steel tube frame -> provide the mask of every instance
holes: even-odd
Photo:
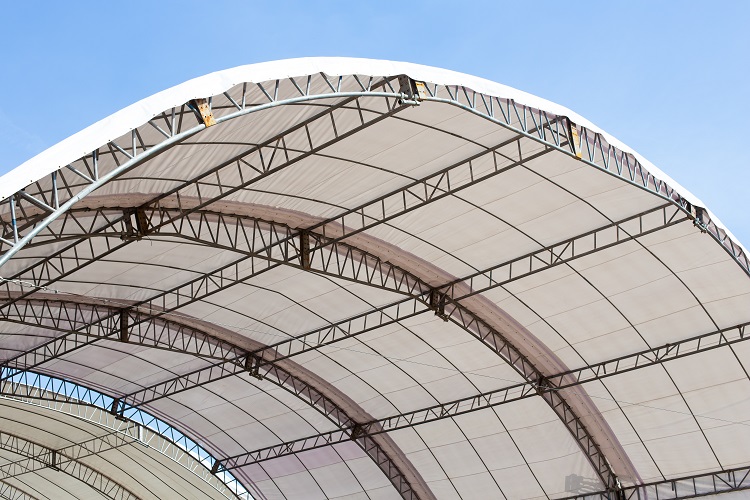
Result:
[[[38,500],[38,498],[11,484],[5,480],[0,480],[0,498],[7,500]]]
[[[363,423],[349,423],[349,427],[342,425],[341,429],[219,460],[222,470],[229,470],[246,465],[341,442],[351,440],[355,434],[362,438],[476,411],[539,395],[543,392],[563,389],[676,359],[704,352],[750,339],[750,324],[743,324],[735,327],[705,334],[699,336],[558,374],[538,383],[524,383],[431,407]],[[165,335],[164,327],[149,327],[144,330],[151,339],[143,340],[141,334],[130,336],[127,342],[204,356],[208,355],[202,345],[216,344],[211,350],[216,353],[213,357],[227,357],[227,365],[232,365],[231,375],[253,370],[255,375],[274,381],[281,379],[278,375],[267,377],[273,370],[261,364],[248,365],[246,361],[255,351],[243,351],[227,343],[222,344],[204,333],[178,324],[169,328],[176,333]],[[157,398],[178,392],[180,384],[165,382],[161,391],[155,387],[140,392]],[[121,398],[125,403],[146,404],[154,399],[142,396],[132,395]],[[346,417],[338,417],[340,423],[346,422]],[[81,304],[74,303],[73,307],[78,311]],[[298,380],[290,386],[302,386]],[[327,411],[336,411],[335,407],[329,406]],[[177,346],[192,346],[188,350]]]
[[[535,127],[539,137],[535,137],[534,134],[530,133],[526,125],[526,116],[527,108],[524,106],[523,111],[524,116],[523,123],[523,130],[521,130],[521,135],[539,142],[543,143],[545,148],[549,148],[566,153],[580,158],[581,156],[580,145],[576,146],[575,142],[569,139],[574,138],[575,134],[568,133],[569,138],[568,142],[570,146],[570,151],[564,147],[564,143],[559,139],[564,138],[565,134],[559,134],[555,137],[553,142],[546,141],[544,126],[542,124],[542,116],[543,112],[537,110],[540,124]],[[645,175],[645,180],[642,186],[643,188],[647,189],[650,182],[653,182],[656,188],[655,193],[659,194],[666,199],[668,199],[671,203],[675,203],[679,207],[687,214],[694,217],[701,222],[704,220],[700,217],[696,217],[696,214],[692,212],[691,208],[681,198],[675,202],[673,190],[671,193],[668,187],[664,187],[661,183],[657,183],[656,180],[650,178],[649,175]],[[79,198],[74,197],[69,200],[51,215],[41,224],[37,226],[19,242],[19,245],[14,246],[12,250],[17,251],[17,246],[20,247],[22,242],[27,242],[41,230],[39,226],[49,224],[50,218],[53,216],[57,217],[79,199],[90,192],[85,190],[91,188],[90,186],[77,195]],[[461,107],[463,107],[468,111],[479,114],[474,105],[465,105],[460,102],[458,88],[455,89],[456,97],[448,100],[438,98],[434,96],[426,97],[425,100],[429,101],[444,102]],[[507,123],[497,120],[489,112],[487,115],[481,115],[493,120],[498,124],[504,127],[518,132],[518,128],[511,125],[512,120],[507,120]],[[590,147],[589,149],[589,159],[585,160],[594,166],[598,165],[593,161],[596,155],[596,148],[595,146],[592,154]],[[134,133],[133,146],[133,155],[126,155],[130,156],[132,161],[143,156],[136,156],[135,134]],[[553,131],[552,125],[545,113],[544,119],[547,119],[547,129],[551,134]],[[461,322],[464,326],[468,325],[471,327],[475,322],[462,320]],[[576,128],[574,124],[567,123],[569,132]],[[203,128],[199,126],[191,130],[193,134],[196,133]],[[513,106],[520,123],[520,116],[514,102]],[[583,128],[580,141],[582,145],[585,135],[585,131]],[[467,89],[460,89],[464,92],[468,103],[469,97]],[[280,104],[278,102],[274,102],[265,106],[269,107]],[[603,152],[601,138],[599,138],[599,149]],[[101,179],[113,179],[112,174],[110,171],[109,177],[106,176]],[[346,95],[346,93],[333,94],[338,97]],[[310,97],[301,97],[300,100],[310,100]],[[6,255],[4,255],[2,260],[0,260],[0,265],[5,261]],[[454,307],[453,310],[462,312],[459,307]],[[402,99],[409,97],[403,94],[399,94]],[[639,184],[632,179],[628,181],[637,185]],[[243,110],[238,113],[245,113],[250,112],[247,110]],[[153,154],[154,148],[149,150],[149,154]],[[737,254],[735,251],[733,258],[737,259]],[[223,117],[218,120],[230,119],[227,117]],[[532,110],[532,121],[534,118],[534,110]],[[564,415],[560,416],[565,420],[568,418]],[[596,137],[595,137],[593,145],[596,146]],[[130,162],[126,162],[127,163],[119,168],[121,169]],[[641,167],[641,175],[643,178],[643,170]],[[126,168],[131,168],[136,165],[134,164]],[[555,127],[554,131],[557,132],[559,129]],[[101,181],[97,178],[94,183]],[[476,100],[476,93],[472,99]],[[484,100],[486,96],[479,96]],[[251,108],[251,110],[256,110],[259,108]],[[81,177],[87,177],[80,173]],[[664,188],[665,194],[661,194]],[[370,93],[367,95],[374,95],[374,93]],[[391,98],[395,96],[390,93]],[[510,108],[510,101],[508,101],[508,105]],[[587,148],[590,144],[586,142]],[[510,109],[507,115],[510,116]],[[553,408],[556,406],[552,403]],[[566,130],[564,126],[562,130]],[[636,172],[635,168],[632,172]],[[447,90],[450,94],[450,89]],[[434,94],[437,95],[437,90]],[[321,98],[328,98],[326,97],[318,97]],[[489,102],[492,102],[491,98]],[[188,132],[183,132],[184,134]],[[491,107],[487,109],[491,109]],[[146,154],[144,150],[144,154]]]
[[[138,499],[140,498],[118,482],[94,468],[83,463],[80,459],[103,451],[107,448],[87,453],[80,453],[78,448],[94,444],[88,442],[71,445],[58,450],[47,447],[38,443],[4,431],[0,431],[0,449],[7,450],[26,458],[4,464],[0,468],[0,478],[7,479],[38,470],[51,467],[64,473],[86,484],[104,496],[116,500]],[[106,438],[94,438],[94,440],[107,439]]]
[[[601,133],[594,132],[563,117],[571,138],[579,137],[577,141],[571,141],[569,147],[547,140],[543,134],[524,131],[528,117],[534,124],[549,120],[548,113],[523,105],[519,105],[513,101],[481,94],[462,87],[456,87],[453,94],[448,86],[443,86],[450,98],[437,97],[439,85],[435,85],[433,92],[427,85],[430,95],[423,98],[425,102],[442,103],[457,107],[506,128],[512,128],[513,119],[512,108],[518,123],[525,126],[514,128],[528,138],[546,145],[568,156],[579,159],[588,165],[666,200],[673,204],[688,215],[723,248],[748,276],[750,276],[750,260],[740,245],[733,241],[729,235],[712,221],[706,209],[694,206],[664,181],[657,178],[644,167],[633,154],[622,151],[607,142]],[[498,103],[497,109],[502,112],[502,119],[497,117],[493,105],[494,101]],[[507,114],[502,108],[503,102],[507,108]],[[481,106],[477,102],[477,96],[482,101]],[[466,102],[461,102],[462,92]]]
[[[213,381],[233,375],[249,372],[284,389],[314,408],[339,427],[354,427],[358,424],[346,411],[314,384],[297,376],[282,366],[275,364],[258,365],[250,351],[242,349],[228,342],[219,340],[200,330],[174,321],[157,319],[136,310],[130,310],[126,313],[131,331],[127,338],[120,338],[120,342],[173,351],[209,359],[224,359],[224,362],[214,365],[208,370],[198,370],[117,398],[112,402],[112,413],[121,415],[171,394],[175,394],[204,383],[206,379]],[[107,305],[72,303],[58,300],[40,301],[33,299],[17,303],[30,305],[22,310],[37,318],[41,317],[30,312],[34,302],[50,313],[46,319],[58,325],[53,329],[66,330],[54,318],[54,310],[66,311],[61,316],[67,318],[71,326],[80,322],[86,323],[86,318],[93,316],[107,316],[121,319],[120,310]],[[399,464],[392,459],[383,447],[369,436],[364,435],[354,440],[377,464],[404,498],[432,498],[428,492],[419,493],[414,488]],[[15,377],[19,371],[6,369],[5,379]],[[108,324],[109,327],[119,331],[119,324]],[[34,322],[19,319],[20,324],[34,324]],[[104,339],[113,336],[103,330]]]
[[[440,404],[374,420],[360,425],[358,432],[371,435],[398,430],[499,406],[580,385],[712,350],[750,340],[750,322],[733,327],[704,334],[676,343],[672,343],[560,373],[543,380],[521,383]],[[288,442],[221,459],[222,465],[229,470],[242,466],[347,441],[353,429],[342,429],[309,436]]]
[[[0,255],[0,268],[4,265],[7,261],[51,223],[72,207],[77,202],[87,196],[96,189],[139,165],[202,131],[207,128],[205,124],[200,124],[188,130],[172,136],[138,155],[131,155],[128,161],[104,175],[96,179],[90,179],[90,184],[73,196],[38,223],[29,232],[19,239],[16,231],[13,246]],[[267,103],[238,111],[227,116],[215,119],[217,124],[252,113],[280,106],[297,104],[327,99],[369,97],[383,97],[404,100],[408,99],[407,94],[392,92],[369,92],[346,92],[305,96]],[[10,200],[13,212],[13,227],[15,232],[15,197],[11,195]]]
[[[432,289],[418,279],[401,270],[390,266],[384,271],[382,263],[375,257],[340,242],[330,243],[318,235],[307,233],[317,242],[311,250],[310,263],[315,271],[371,284],[378,273],[371,274],[358,272],[350,276],[341,271],[355,268],[360,270],[380,269],[379,275],[388,277],[379,284],[389,289],[424,298]],[[476,336],[514,366],[528,380],[536,380],[544,377],[496,332],[449,296],[443,306],[442,314]],[[671,218],[664,207],[659,207],[652,211],[583,235],[596,241],[598,236],[603,248],[629,240],[634,236],[620,226],[628,222],[634,227],[629,230],[637,235],[638,231],[649,232],[684,220]],[[569,258],[587,254],[599,248],[596,243],[584,247],[580,254],[575,253],[575,239],[566,241],[557,254],[546,248],[534,257],[529,257],[529,269],[524,273],[519,273],[515,278],[538,271],[545,267],[566,262]],[[583,436],[582,450],[595,450],[594,456],[598,456],[597,448],[591,445],[590,438],[580,422],[558,393],[545,394],[545,399],[577,437]],[[238,277],[222,275],[215,278],[197,280],[198,285],[190,285],[189,292],[173,294],[175,299],[158,303],[149,309],[164,311],[174,301],[180,306],[197,299],[195,290],[205,291],[209,287],[212,293],[223,288],[223,284]],[[270,230],[278,243],[285,245],[279,252],[281,257],[271,257],[272,252],[265,247],[260,253],[270,261],[288,264],[300,258],[300,251],[293,232],[288,228]],[[200,218],[198,223],[185,223],[190,217],[185,218],[172,236],[183,236],[183,229],[199,227],[201,232],[213,236],[214,240],[211,244],[221,248],[216,239],[218,235],[232,234],[229,230],[212,229],[211,222],[212,218],[221,223],[232,222],[232,216],[201,211],[193,213]],[[47,348],[41,355],[41,359],[64,352],[88,341],[82,337],[79,343],[59,348]],[[324,256],[322,252],[330,246],[334,247],[330,255],[344,255],[343,262],[338,258],[331,269],[331,259]],[[492,278],[491,269],[481,276],[489,275],[490,288],[506,282]],[[169,226],[162,225],[162,230],[150,235],[170,235]],[[615,234],[609,238],[602,238],[601,233],[606,230]],[[248,248],[248,257],[257,257],[259,252]],[[610,467],[603,458],[597,463],[600,468]],[[255,241],[255,238],[239,237],[233,241]],[[196,242],[206,239],[198,234],[190,238]],[[220,368],[212,367],[211,372],[225,374]],[[650,218],[659,223],[643,224]],[[55,347],[66,340],[56,340]],[[237,251],[236,245],[225,248]],[[304,268],[304,263],[300,262],[294,265]],[[355,267],[348,262],[359,262]],[[29,367],[24,362],[18,366]],[[539,255],[550,256],[542,259]],[[457,288],[452,285],[451,292]],[[524,267],[516,265],[516,269]],[[609,484],[615,484],[613,479]]]
[[[172,427],[141,409],[133,408],[115,415],[112,411],[114,398],[95,390],[63,379],[22,370],[0,384],[0,397],[32,404],[57,412],[73,416],[109,430],[110,434],[97,445],[115,448],[137,442],[152,449],[178,463],[225,496],[230,495],[240,499],[249,500],[253,497],[231,473],[213,475],[206,464],[214,464],[216,459],[194,442]],[[87,451],[91,446],[84,445],[73,448],[79,454]]]

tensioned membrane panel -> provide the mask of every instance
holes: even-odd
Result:
[[[13,249],[12,209],[21,243],[1,269],[4,298],[0,344],[5,365],[61,377],[144,408],[197,442],[257,496],[299,498],[561,498],[750,466],[750,433],[745,431],[750,388],[748,346],[742,341],[709,350],[724,330],[733,340],[750,319],[750,288],[744,251],[695,197],[614,139],[567,109],[491,82],[432,68],[376,61],[327,59],[291,61],[238,68],[198,79],[161,93],[71,138],[2,178],[3,252]],[[661,360],[655,351],[700,336],[707,340],[685,347],[678,359]],[[198,339],[234,346],[230,356],[203,347]],[[630,370],[614,361],[653,349]],[[88,335],[86,346],[63,344],[73,330]],[[92,182],[97,188],[68,207],[64,203]],[[204,102],[218,123],[212,126],[198,110]],[[45,226],[28,244],[22,237],[39,225]],[[490,399],[517,385],[506,402]],[[220,376],[213,367],[222,362],[232,371]],[[164,483],[153,490],[163,494],[175,485]],[[582,369],[566,379],[555,375]],[[593,366],[611,361],[606,372]]]

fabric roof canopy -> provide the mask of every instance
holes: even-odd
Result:
[[[384,61],[314,58],[245,66],[201,77],[145,99],[78,133],[0,178],[0,224],[2,433],[39,445],[36,471],[16,470],[17,447],[0,450],[0,495],[48,498],[53,483],[72,498],[206,496],[273,498],[677,498],[750,489],[750,382],[745,327],[750,321],[750,269],[745,250],[698,199],[613,137],[559,105],[486,80],[434,68]],[[52,457],[92,437],[127,428],[154,434],[158,447],[137,448],[150,440],[133,434],[125,444],[76,458],[91,474],[61,476]],[[98,473],[122,488],[92,488]],[[63,400],[67,408],[89,408],[86,419],[58,409]]]

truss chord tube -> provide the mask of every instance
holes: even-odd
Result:
[[[536,383],[524,383],[431,407],[362,424],[350,424],[350,429],[358,428],[357,437],[372,435],[466,413],[574,386],[706,351],[747,340],[746,329],[750,324],[743,324],[735,327],[712,332],[673,343],[547,377],[543,385]],[[231,463],[246,464],[254,460],[264,460],[280,456],[278,450],[297,452],[351,439],[351,432],[344,428],[331,434],[325,434],[251,453],[246,459],[241,460],[237,457],[222,460],[228,469],[235,468]],[[237,359],[228,359],[227,365],[236,367],[230,374],[245,372],[245,351],[224,348],[219,351]],[[177,335],[172,336],[174,344],[170,349],[177,349],[176,345],[200,346],[205,343],[183,326],[177,325],[174,329],[179,331],[181,335],[192,335],[188,341],[178,339]],[[190,388],[189,384],[181,385],[173,381],[166,381],[162,392],[153,390],[152,395],[161,397],[173,392],[175,387]],[[149,397],[133,397],[132,404],[145,404],[149,402]],[[147,328],[149,334],[163,338],[162,329]],[[191,386],[200,385],[218,378],[209,376]],[[286,376],[277,371],[274,379],[278,380]],[[271,367],[267,366],[263,372],[267,374]],[[199,351],[184,351],[180,352],[194,353]],[[139,341],[129,340],[134,343]]]
[[[180,289],[189,288],[182,293],[189,292],[188,296],[194,295],[199,290],[216,287],[216,283],[209,274],[162,294],[154,298],[134,304],[134,306],[141,306],[155,302],[160,297],[164,303],[165,307],[160,307],[162,314],[166,312],[166,299],[170,294],[176,297],[177,301],[172,310],[185,305],[184,299],[180,302],[181,295]],[[33,354],[42,351],[41,360],[47,360],[78,348],[89,343],[83,339],[76,338],[70,339],[65,336],[61,339],[55,339],[42,346],[35,349]],[[377,122],[405,108],[395,106],[387,111],[368,121],[363,120],[361,124],[326,141],[315,147],[311,146],[311,151],[320,150],[348,137],[352,134]],[[226,269],[236,277],[239,270],[239,265],[247,260],[254,262],[256,256],[251,254],[225,266],[212,274],[220,273],[218,281],[223,283],[227,278],[222,274]],[[265,174],[275,172],[287,165],[293,164],[305,155],[294,157],[280,165],[272,166],[273,156],[264,167]],[[21,354],[5,363],[5,365],[18,364],[21,358],[28,355]],[[171,222],[162,220],[160,224],[152,225],[151,230],[155,230]],[[185,215],[196,209],[178,212],[178,219],[182,220]],[[286,242],[294,236],[287,227]],[[265,269],[261,269],[259,272],[267,271],[273,267],[266,262]],[[246,279],[257,274],[253,265],[252,271]],[[26,365],[27,368],[37,366],[39,361],[32,365]],[[270,255],[270,249],[263,249],[261,253],[266,252]],[[204,297],[219,290],[212,290],[211,292],[203,295]],[[201,287],[196,287],[195,283],[201,283]],[[4,307],[8,306],[13,301],[9,301]],[[198,299],[192,298],[189,302]],[[34,359],[40,358],[37,354]],[[254,226],[254,229],[260,229]],[[145,224],[144,220],[141,224]]]
[[[562,153],[582,161],[588,165],[662,198],[673,204],[693,219],[697,221],[743,270],[750,277],[750,261],[740,245],[732,241],[727,233],[706,216],[706,220],[697,217],[699,213],[706,214],[705,209],[700,208],[696,211],[693,206],[665,182],[656,178],[643,167],[633,154],[624,152],[609,144],[605,155],[602,145],[604,141],[602,134],[589,131],[586,127],[574,125],[568,118],[564,118],[579,137],[580,143],[586,145],[586,154],[584,155],[573,141],[570,141],[571,148],[566,148],[511,125],[512,120],[504,121],[476,107],[461,103],[457,98],[446,99],[433,96],[424,97],[426,102],[442,103],[457,107],[509,129],[519,131],[530,139],[548,146]],[[578,127],[582,132],[578,134]]]
[[[669,216],[666,205],[616,222],[484,270],[437,287],[436,290],[444,290],[450,301],[457,302],[465,298],[586,255],[628,241],[636,237],[682,222],[685,218],[676,218],[677,212]],[[174,233],[162,232],[157,234],[183,237],[186,229],[193,232],[192,240],[205,242],[207,235],[215,240],[208,242],[216,247],[236,251],[242,250],[238,246],[241,241],[253,241],[260,230],[258,223],[267,224],[270,229],[269,233],[276,236],[276,241],[259,250],[251,248],[244,252],[249,256],[264,255],[270,259],[274,249],[282,245],[278,253],[282,258],[272,259],[278,263],[292,264],[296,258],[297,249],[291,240],[295,234],[288,226],[250,219],[252,224],[248,225],[243,217],[226,215],[202,210],[196,222],[175,227]],[[403,281],[394,277],[407,274],[387,263],[383,264],[374,256],[368,259],[365,252],[350,250],[348,245],[332,240],[325,240],[316,234],[318,244],[316,271],[321,271],[341,277],[343,269],[349,268],[349,261],[360,260],[359,267],[363,264],[380,269],[382,274],[393,277],[395,281],[389,281],[397,291],[402,288],[407,292],[423,294],[426,289],[415,279]],[[282,357],[285,344],[290,356],[293,351],[293,344],[304,343],[315,335],[321,335],[319,330],[273,345]],[[203,285],[212,275],[221,276],[221,270],[193,280],[194,286],[186,285],[166,292],[167,297],[181,288],[205,289]],[[337,267],[333,270],[326,263],[331,261],[322,256],[323,249],[344,255],[345,260],[337,262]],[[231,226],[236,226],[242,230],[233,240],[223,244],[218,235],[232,234]],[[128,315],[120,313],[120,336],[127,335],[127,326]],[[332,336],[324,337],[324,341],[333,341],[344,337],[334,329]],[[397,307],[397,312],[405,310],[400,306],[410,299],[406,299],[385,307]],[[106,310],[97,315],[100,321],[112,320]],[[161,214],[170,210],[151,213],[153,218],[170,217]],[[12,306],[20,297],[12,297],[7,305]],[[83,331],[84,335],[101,336],[107,335]],[[371,284],[378,274],[367,274]],[[91,327],[86,322],[82,322],[80,327]],[[235,264],[231,264],[221,269],[231,269]],[[369,318],[369,314],[363,314],[365,321]],[[166,313],[167,308],[161,307],[162,313]],[[360,272],[355,279],[366,274]],[[460,288],[465,283],[469,289]],[[421,307],[414,303],[413,309]],[[133,315],[135,320],[142,315]],[[11,317],[7,312],[2,316]],[[372,312],[384,312],[380,309]],[[65,330],[53,325],[56,329]],[[445,301],[446,295],[441,300]]]
[[[298,162],[311,154],[326,148],[350,136],[358,131],[368,127],[406,108],[405,106],[391,106],[388,100],[398,95],[381,92],[366,92],[364,93],[344,93],[336,95],[310,96],[309,100],[314,100],[340,97],[344,98],[341,102],[330,106],[324,111],[292,127],[286,131],[253,148],[238,155],[216,167],[212,168],[186,183],[160,195],[139,209],[145,211],[153,208],[153,204],[158,205],[158,201],[170,195],[179,195],[180,191],[199,185],[201,180],[226,168],[233,170],[240,167],[240,162],[246,157],[255,153],[259,154],[260,169],[247,162],[243,162],[249,168],[252,178],[242,182],[238,185],[222,189],[220,194],[208,200],[202,200],[199,205],[181,210],[177,215],[178,220],[198,209],[216,201],[269,175]],[[332,116],[333,112],[344,108],[346,104],[362,97],[385,97],[387,110],[367,121],[361,118],[361,123],[352,129],[343,131],[331,139],[321,139],[320,144],[314,145],[311,138],[309,142],[310,150],[290,155],[284,140],[285,136],[304,129],[310,139],[309,125],[328,116]],[[37,233],[48,226],[51,221],[63,214],[68,213],[73,203],[87,195],[91,191],[87,191],[73,198],[34,228]],[[156,147],[131,160],[97,182],[98,186],[122,173],[127,165],[132,164],[129,168],[133,168],[143,161],[145,155],[153,155]],[[266,109],[267,106],[258,106],[218,119],[220,122],[255,111]],[[28,244],[33,234],[28,234],[29,241],[12,248],[0,257],[0,266],[22,246]],[[190,136],[184,136],[185,132],[160,144],[177,144]],[[283,150],[286,161],[279,164],[273,164],[277,150]],[[89,264],[86,262],[82,265],[52,280],[48,280],[43,286],[48,286],[51,282]],[[152,231],[172,222],[171,220],[159,220],[156,226],[151,227]],[[126,241],[110,248],[107,254],[126,245],[131,241]],[[199,125],[189,131],[193,135],[203,129],[204,125]],[[129,222],[129,216],[126,214],[113,222]],[[75,244],[56,252],[57,256],[77,245]],[[92,248],[91,261],[103,256],[94,253]],[[264,148],[268,150],[267,160],[263,158],[262,152]],[[31,268],[10,277],[16,279]],[[280,106],[288,101],[275,103]],[[61,261],[59,268],[64,269]],[[98,232],[107,228],[99,228]],[[47,263],[47,258],[42,264]]]
[[[91,179],[77,171],[72,166],[66,165],[88,181],[88,185],[64,203],[56,210],[39,222],[22,238],[14,241],[14,246],[5,251],[0,257],[0,267],[52,222],[69,209],[77,202],[90,194],[94,190],[151,158],[165,151],[191,137],[207,127],[202,123],[186,131],[176,134],[136,156],[125,154],[130,158],[126,162],[96,180]],[[326,99],[363,97],[368,96],[372,97],[401,98],[400,94],[384,92],[343,92],[337,93],[306,96],[268,103],[239,111],[216,119],[217,124],[255,112],[279,106],[308,102]],[[14,210],[15,196],[11,196],[12,209]],[[116,147],[120,147],[114,143],[109,143]]]

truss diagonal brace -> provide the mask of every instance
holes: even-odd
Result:
[[[26,306],[23,311],[35,305],[40,311],[65,311],[68,305],[72,311],[85,311],[87,307],[96,309],[91,315],[106,315],[109,307],[115,314],[126,315],[131,321],[131,330],[124,342],[191,354],[211,359],[224,359],[221,363],[152,386],[112,400],[110,411],[115,416],[122,415],[130,408],[144,405],[164,397],[233,375],[249,372],[252,376],[270,382],[283,388],[319,411],[338,426],[347,427],[357,424],[343,408],[311,382],[295,375],[276,362],[271,363],[262,361],[258,354],[262,354],[264,350],[246,351],[227,342],[216,339],[198,329],[161,318],[153,318],[135,309],[122,310],[103,305],[87,305],[51,299],[46,301],[25,299],[16,303],[16,307]],[[382,446],[364,435],[358,443],[390,479],[396,489],[406,498],[431,498],[428,488],[417,486],[422,490],[418,495],[410,484],[415,480],[400,470],[405,466],[393,460]],[[6,378],[12,377],[16,372],[7,369]],[[43,317],[45,313],[36,313],[35,318]],[[76,316],[64,312],[63,316]]]
[[[3,480],[0,480],[0,498],[7,500],[39,500],[38,498],[11,484]]]
[[[561,390],[624,373],[745,341],[750,340],[750,322],[733,327],[708,333],[678,342],[661,346],[557,374],[534,382],[526,382],[432,406],[353,425],[349,427],[315,435],[222,459],[222,466],[229,470],[247,465],[326,446],[365,436],[370,436],[449,418],[530,398],[556,393]]]

